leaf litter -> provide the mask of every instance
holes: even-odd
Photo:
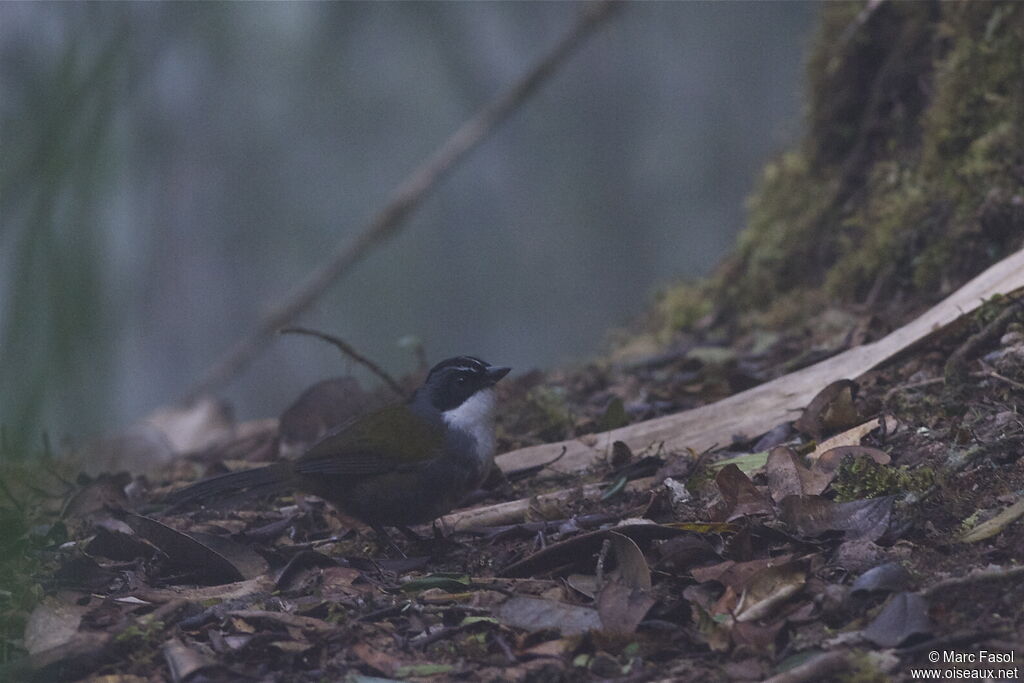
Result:
[[[920,647],[953,631],[974,630],[989,648],[1022,640],[1021,582],[1000,580],[1024,558],[1019,492],[1024,489],[1021,455],[1024,425],[1016,416],[1021,394],[1013,383],[972,374],[951,394],[936,382],[904,393],[899,387],[941,374],[944,358],[964,340],[964,330],[930,338],[932,353],[911,355],[858,379],[829,385],[790,423],[763,434],[744,434],[703,454],[614,446],[600,463],[569,476],[531,467],[512,482],[499,476],[473,499],[476,510],[525,500],[497,516],[476,515],[481,524],[418,530],[422,540],[394,539],[409,557],[389,557],[371,534],[315,497],[292,495],[168,512],[150,503],[187,479],[264,462],[282,449],[282,441],[265,423],[248,429],[212,419],[208,438],[191,421],[179,441],[195,446],[155,472],[84,477],[51,515],[45,534],[66,538],[34,550],[45,563],[38,580],[47,597],[32,612],[18,646],[27,654],[7,669],[27,680],[65,680],[103,674],[154,680],[369,680],[373,677],[431,679],[627,678],[631,680],[762,677],[817,655],[892,650],[884,675],[898,677],[920,658]],[[713,358],[694,371],[683,353],[651,365],[587,366],[570,373],[524,376],[503,387],[505,412],[498,434],[504,452],[552,438],[553,423],[575,437],[693,404],[703,392]],[[334,382],[308,392],[287,410],[288,442],[293,448],[350,416],[350,407],[326,406],[348,382]],[[535,432],[518,417],[543,387],[547,411],[558,394],[568,419],[538,418]],[[998,349],[1002,376],[1024,381],[1024,360],[1013,366],[1015,342]],[[961,581],[934,595],[928,587],[963,576],[973,566],[988,567],[984,582]],[[638,408],[636,391],[646,387],[662,398]],[[915,487],[914,472],[935,470],[927,486]],[[868,493],[852,500],[837,496],[838,490]],[[735,368],[740,348],[725,363]]]

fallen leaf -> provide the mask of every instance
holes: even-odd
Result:
[[[758,473],[765,467],[769,455],[769,451],[763,451],[733,457],[708,464],[707,467],[710,470],[720,469],[728,465],[734,465],[749,476]]]
[[[24,630],[24,648],[31,655],[62,646],[73,638],[78,631],[83,616],[91,608],[62,601],[54,597],[47,596],[33,610],[29,616]]]
[[[870,569],[856,579],[851,587],[851,595],[863,595],[871,593],[893,592],[905,590],[911,584],[911,577],[909,573],[901,564],[894,562],[889,562]]]
[[[659,558],[655,566],[660,570],[675,573],[688,573],[692,567],[702,564],[714,559],[720,559],[718,553],[709,541],[699,535],[686,535],[666,540],[656,547],[656,551]]]
[[[762,493],[756,488],[747,475],[742,472],[736,465],[728,465],[716,474],[715,481],[722,498],[722,503],[714,508],[710,515],[718,521],[729,521],[743,516],[761,514],[771,514],[773,509]]]
[[[768,655],[774,654],[776,644],[780,632],[786,623],[785,619],[781,619],[773,623],[766,625],[757,624],[750,621],[739,621],[732,626],[730,636],[735,646],[750,652]]]
[[[534,632],[551,629],[560,631],[564,635],[574,635],[593,630],[601,630],[602,625],[598,610],[588,607],[572,605],[555,601],[523,596],[516,596],[503,603],[498,611],[498,617],[505,625]]]
[[[530,556],[509,565],[500,574],[506,577],[529,577],[555,570],[569,565],[580,564],[590,560],[591,556],[599,551],[603,543],[613,531],[608,530],[599,530],[577,535],[564,541],[548,546]],[[646,541],[670,538],[688,533],[687,531],[670,526],[651,524],[632,524],[616,527],[613,532],[624,535],[635,541]]]
[[[537,657],[563,657],[568,655],[579,646],[579,638],[561,638],[548,640],[523,650],[521,654]]]
[[[792,553],[775,557],[764,558],[743,562],[737,562],[729,560],[707,567],[693,569],[691,574],[700,584],[709,581],[717,581],[723,585],[735,588],[738,593],[742,592],[752,577],[768,568],[785,565],[793,559]]]
[[[818,440],[827,434],[846,429],[855,425],[861,420],[854,402],[854,396],[857,390],[857,384],[850,379],[840,379],[829,384],[814,397],[793,425],[797,430]]]
[[[789,496],[780,502],[779,519],[805,537],[816,537],[831,531],[843,531],[848,540],[866,539],[875,540],[881,537],[888,529],[895,496],[890,496],[839,503],[835,503],[819,496]]]
[[[1024,515],[1024,497],[994,517],[982,523],[962,534],[959,540],[964,543],[971,543],[987,539],[998,534],[1006,527]]]
[[[883,416],[885,417],[872,419],[818,443],[814,451],[808,457],[812,462],[831,449],[842,446],[858,445],[865,436],[881,426],[890,435],[896,429],[899,423],[893,416]]]
[[[793,449],[779,446],[773,449],[769,454],[765,470],[768,483],[768,488],[773,500],[777,502],[790,495],[818,495],[824,491],[835,475],[818,469],[807,467]]]
[[[704,640],[709,649],[715,652],[723,652],[729,649],[731,645],[731,632],[733,624],[715,618],[703,607],[695,602],[690,602],[692,618],[697,627],[697,631]]]
[[[635,543],[627,537],[613,532],[610,536],[617,567],[615,571],[599,592],[596,599],[598,611],[603,629],[607,633],[622,637],[632,635],[643,618],[656,601],[651,594],[652,587],[650,570],[643,554]]]
[[[445,664],[418,664],[416,665],[407,665],[399,667],[396,671],[394,675],[401,679],[416,677],[425,677],[434,676],[451,672],[455,668],[451,665]]]
[[[307,641],[297,640],[281,640],[268,643],[269,646],[274,648],[281,652],[291,654],[302,654],[314,647],[314,644]]]
[[[250,548],[227,537],[214,534],[193,531],[188,534],[195,540],[227,559],[238,571],[244,579],[250,579],[268,572],[269,567],[267,561],[258,553]]]
[[[799,560],[765,568],[755,574],[747,581],[734,614],[737,622],[748,622],[761,620],[769,616],[782,604],[798,593],[806,584],[806,571],[803,562]]]
[[[366,642],[357,642],[350,647],[349,651],[357,657],[365,664],[374,670],[388,676],[393,676],[401,664],[400,660],[386,652],[372,647]]]
[[[609,534],[616,562],[615,578],[630,587],[650,591],[652,586],[650,571],[649,567],[643,554],[635,542],[627,536],[613,531]]]
[[[649,591],[629,586],[617,580],[612,580],[605,584],[596,598],[597,608],[603,632],[620,637],[630,637],[656,601]]]
[[[863,637],[880,647],[891,648],[900,646],[913,638],[928,636],[932,633],[932,626],[928,614],[928,604],[925,598],[915,593],[903,592],[893,596],[876,618],[862,632]]]
[[[591,599],[594,599],[598,591],[597,577],[595,575],[583,574],[571,574],[565,578],[566,584],[574,590]]]
[[[258,554],[228,539],[204,534],[188,534],[174,529],[154,519],[129,512],[121,512],[117,516],[124,521],[140,536],[161,550],[173,566],[191,570],[197,575],[212,582],[226,583],[253,578],[266,571],[267,565]],[[217,544],[218,549],[211,548],[211,543]],[[231,559],[224,555],[225,551],[231,555]]]
[[[615,396],[609,403],[603,414],[599,419],[597,425],[598,431],[603,432],[619,428],[628,425],[630,421],[621,398]]]
[[[202,669],[219,666],[214,659],[196,649],[188,647],[179,638],[172,638],[165,643],[162,649],[162,653],[170,671],[174,683],[181,683]]]

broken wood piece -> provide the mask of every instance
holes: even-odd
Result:
[[[517,523],[523,521],[530,507],[535,504],[542,507],[561,505],[579,500],[591,500],[600,497],[604,490],[604,485],[595,483],[522,499],[481,507],[459,510],[441,518],[441,524],[454,531],[477,527],[483,527]],[[653,476],[628,482],[625,487],[627,492],[648,490],[654,482]]]

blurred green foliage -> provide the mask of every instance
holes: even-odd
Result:
[[[113,349],[106,322],[109,312],[104,305],[104,264],[107,247],[98,226],[103,208],[96,200],[114,162],[108,140],[123,64],[124,31],[108,31],[109,35],[98,52],[90,52],[74,39],[65,46],[63,56],[52,70],[12,69],[8,78],[31,79],[31,87],[15,88],[23,97],[17,117],[9,107],[4,109],[5,142],[0,164],[0,212],[7,263],[3,275],[4,308],[0,314],[0,369],[0,412],[7,454],[27,452],[27,443],[38,442],[40,421],[47,418],[51,400],[64,404],[64,409],[92,415],[101,415],[109,391],[104,370]],[[72,383],[85,390],[66,391]]]

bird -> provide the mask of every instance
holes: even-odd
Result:
[[[343,513],[370,526],[384,543],[395,548],[383,528],[390,525],[406,532],[409,526],[429,522],[449,512],[482,483],[492,468],[496,448],[495,427],[495,384],[510,372],[510,367],[496,367],[474,356],[456,356],[437,363],[407,400],[368,413],[330,431],[296,459],[213,477],[172,492],[165,500],[175,509],[190,503],[235,492],[268,493],[294,489],[321,497]]]

